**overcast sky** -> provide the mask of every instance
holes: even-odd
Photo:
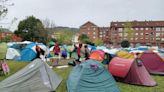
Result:
[[[77,28],[86,22],[89,21],[93,22],[99,26],[109,26],[111,21],[125,21],[130,20],[128,21],[135,20],[143,21],[146,20],[164,20],[164,0],[10,0],[10,2],[12,2],[16,5],[9,7],[9,11],[7,16],[6,17],[5,21],[6,21],[10,24],[6,25],[6,26],[11,28],[12,30],[16,29],[16,27],[19,21],[24,19],[28,16],[32,15],[42,20],[47,18],[54,22],[57,26],[62,26],[75,27]],[[11,25],[11,21],[15,16],[18,20],[15,23]]]

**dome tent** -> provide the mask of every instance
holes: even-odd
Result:
[[[49,69],[49,65],[44,62],[40,59],[35,59],[34,61],[29,64],[24,68],[19,71],[6,79],[1,82],[0,83],[0,92],[48,92],[53,91],[58,87],[62,80],[62,78],[55,73],[50,67]]]
[[[117,86],[115,81],[111,75],[104,66],[103,64],[95,60],[89,59],[91,60],[87,60],[87,61],[75,66],[69,76],[67,82],[67,88],[68,92],[120,92]]]
[[[143,53],[142,53],[140,57],[143,62],[144,66],[145,66],[149,73],[154,74],[164,75],[164,64],[163,60],[158,54],[153,52],[148,51]]]
[[[114,57],[109,64],[108,69],[111,74],[118,80],[116,81],[120,81],[126,83],[139,85],[148,86],[156,86],[156,82],[152,79],[150,75],[144,66],[141,61],[137,61],[137,59],[127,59],[116,57]]]

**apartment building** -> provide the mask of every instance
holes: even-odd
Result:
[[[108,27],[99,27],[93,23],[92,22],[88,22],[84,24],[80,27],[80,31],[79,34],[85,34],[92,39],[97,39],[95,38],[101,39],[106,43],[117,44],[121,44],[119,43],[123,40],[128,40],[134,45],[138,44],[143,45],[157,46],[161,46],[164,47],[164,21],[132,21],[120,22],[116,21],[118,22],[111,22],[110,26]]]
[[[112,42],[116,41],[115,42],[119,43],[123,40],[129,40],[132,44],[136,45],[137,44],[143,45],[158,46],[164,46],[164,21],[128,21],[126,22],[111,22],[110,29],[111,30],[111,34],[112,34],[110,38],[111,42]]]
[[[80,25],[80,29],[79,34],[86,34],[89,38],[93,40],[96,39],[102,39],[103,41],[107,41],[107,39],[109,39],[108,33],[110,28],[108,27],[99,27],[93,23],[89,21],[87,22],[81,26]]]

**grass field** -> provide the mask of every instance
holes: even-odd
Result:
[[[157,86],[153,87],[146,87],[142,86],[132,85],[127,84],[118,82],[117,83],[121,91],[122,92],[164,92],[164,76],[158,76],[152,75],[152,76],[154,79],[158,84]],[[69,68],[56,69],[58,68],[53,68],[56,73],[61,76],[62,76],[63,80],[62,82],[57,89],[56,92],[67,92],[66,87],[66,81],[70,72],[72,68],[73,67],[67,67]],[[9,75],[7,76],[2,76],[1,74],[0,78],[0,82],[1,81],[6,78],[10,76],[21,69],[29,63],[25,62],[22,62],[12,61],[13,60],[6,62],[9,64],[10,70],[11,71]],[[0,45],[0,58],[4,58],[5,56],[6,46],[3,42],[3,46],[1,43]],[[61,62],[65,62],[67,61],[63,61]]]

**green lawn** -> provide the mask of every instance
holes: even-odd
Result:
[[[152,75],[152,76],[158,84],[157,86],[153,87],[146,87],[142,86],[132,85],[127,84],[118,82],[117,83],[121,91],[122,92],[164,92],[164,76],[158,76]],[[54,68],[54,70],[58,75],[62,76],[63,80],[62,82],[57,89],[56,92],[67,92],[66,87],[66,81],[70,72],[72,68],[73,67],[70,67],[61,69]],[[11,71],[9,75],[7,76],[2,76],[1,74],[0,78],[0,82],[1,81],[6,78],[10,76],[22,68],[28,64],[27,62],[22,62],[12,61],[13,60],[6,62],[9,64],[10,70]],[[6,50],[6,48],[4,47],[3,46],[6,46],[5,44],[1,45],[0,43],[0,58],[4,58],[5,54],[4,53]],[[67,61],[63,61],[61,62],[65,62]]]

